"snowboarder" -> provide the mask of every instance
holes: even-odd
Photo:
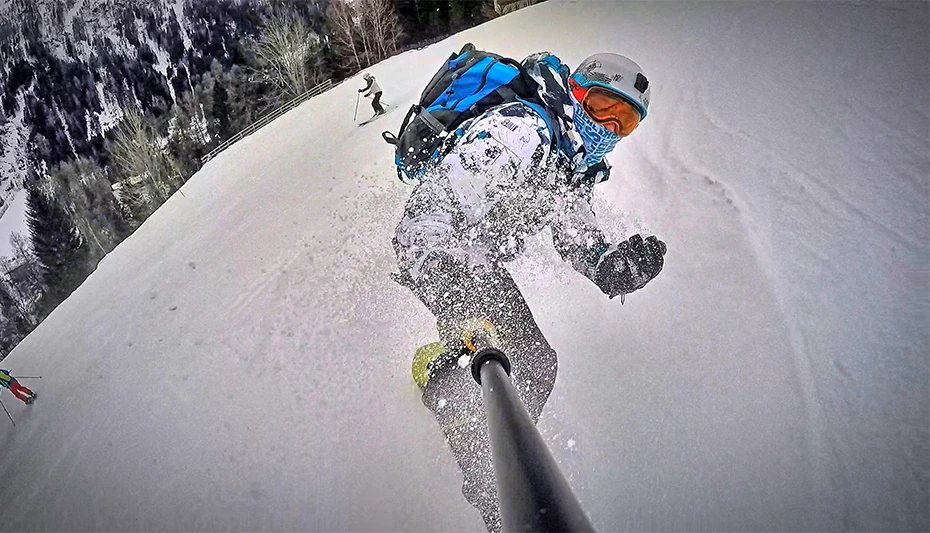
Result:
[[[549,226],[557,252],[612,299],[641,289],[662,270],[666,245],[654,236],[634,235],[615,245],[601,232],[590,204],[594,185],[609,178],[610,167],[604,157],[646,117],[650,93],[648,81],[635,61],[614,53],[590,55],[573,73],[556,57],[544,51],[527,57],[522,64],[538,85],[539,95],[551,113],[521,101],[505,102],[464,123],[455,133],[460,137],[446,154],[432,164],[410,195],[393,241],[401,275],[397,276],[436,317],[442,349],[433,351],[422,400],[435,414],[464,476],[463,495],[480,511],[489,531],[500,531],[501,523],[481,390],[471,377],[470,369],[458,362],[461,328],[484,318],[495,327],[499,346],[513,360],[512,380],[533,420],[537,421],[556,380],[557,358],[504,265],[524,249],[524,239]],[[557,131],[546,123],[554,118],[560,122]],[[552,132],[561,131],[559,142],[552,143]]]
[[[28,405],[32,404],[36,398],[36,394],[25,386],[21,385],[17,379],[11,375],[10,371],[6,369],[0,369],[0,386],[9,389],[14,396]]]
[[[382,94],[382,90],[378,84],[374,76],[366,73],[363,76],[367,83],[366,87],[362,88],[357,92],[364,93],[365,98],[373,96],[371,104],[374,111],[373,118],[385,113],[385,110],[380,103],[380,99]]]

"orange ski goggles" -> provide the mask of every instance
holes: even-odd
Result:
[[[602,87],[595,85],[584,87],[570,77],[569,84],[573,96],[580,104],[585,113],[594,121],[620,137],[625,137],[631,134],[639,124],[641,118],[639,113],[626,99],[614,92]]]

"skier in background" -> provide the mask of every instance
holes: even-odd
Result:
[[[556,57],[546,52],[527,57],[522,64],[539,86],[538,93],[558,121],[563,137],[554,149],[546,117],[522,101],[506,102],[459,126],[462,133],[451,150],[433,164],[411,194],[393,240],[400,270],[397,280],[408,287],[436,317],[441,344],[431,352],[422,402],[434,412],[464,476],[463,495],[480,511],[489,531],[500,531],[501,521],[481,389],[474,381],[469,368],[458,365],[462,329],[476,320],[487,319],[496,329],[498,345],[512,360],[512,380],[532,419],[537,421],[555,383],[558,360],[505,266],[524,249],[524,239],[549,226],[557,253],[611,298],[640,290],[662,270],[666,245],[654,236],[634,235],[620,242],[612,241],[599,229],[591,204],[594,185],[609,178],[610,167],[604,157],[646,117],[650,85],[636,62],[611,52],[589,56],[573,73]]]
[[[362,95],[366,97],[371,97],[373,96],[371,104],[374,112],[373,118],[385,113],[384,107],[380,104],[380,99],[382,94],[382,90],[378,84],[374,76],[366,73],[362,77],[367,81],[367,86],[357,92],[366,94]]]
[[[32,405],[37,395],[32,391],[19,383],[17,379],[11,375],[10,371],[6,369],[0,369],[0,387],[9,389],[14,396],[28,405]]]

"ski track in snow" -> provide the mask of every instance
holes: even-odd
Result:
[[[411,294],[387,277],[395,269],[390,240],[410,189],[397,181],[380,130],[394,128],[440,62],[467,41],[515,58],[547,48],[573,66],[603,45],[641,62],[654,86],[649,119],[610,156],[614,175],[595,194],[594,206],[608,236],[619,240],[634,232],[654,233],[670,245],[663,274],[620,306],[558,259],[547,231],[528,241],[528,252],[509,267],[558,357],[560,376],[538,426],[593,522],[600,530],[928,530],[929,385],[930,209],[928,10],[925,4],[775,4],[563,3],[552,0],[371,67],[395,106],[380,123],[358,129],[348,113],[357,95],[355,78],[298,107],[211,161],[134,234],[103,260],[95,273],[2,363],[18,374],[42,373],[35,406],[7,403],[18,425],[0,430],[0,501],[6,502],[6,529],[306,530],[481,530],[481,520],[459,494],[461,476],[408,375],[413,350],[436,337],[430,315]]]

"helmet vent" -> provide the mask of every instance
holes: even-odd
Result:
[[[647,78],[641,73],[638,73],[633,87],[641,93],[644,93],[648,88],[649,83]]]

